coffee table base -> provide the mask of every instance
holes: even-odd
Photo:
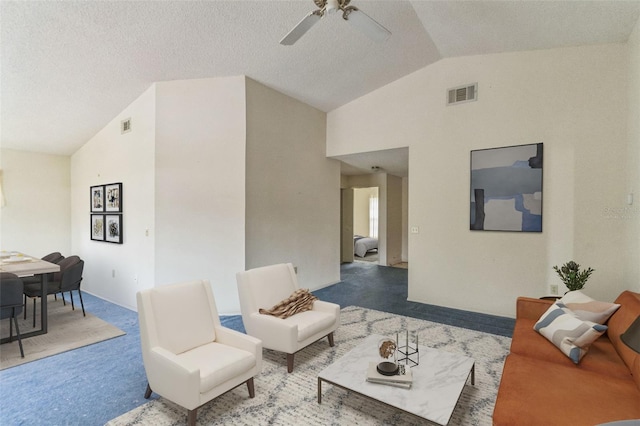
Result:
[[[323,381],[337,387],[350,391],[352,391],[359,394],[358,392],[354,391],[351,389],[342,386],[338,384],[328,380],[323,379],[318,376],[318,403],[321,404],[322,402],[322,381]],[[471,369],[469,376],[470,376],[470,384],[475,387],[475,363]],[[367,396],[362,394],[361,395],[366,397],[369,399],[381,402],[383,402],[376,399]],[[397,409],[397,407],[394,407],[388,404],[384,404],[386,405]]]

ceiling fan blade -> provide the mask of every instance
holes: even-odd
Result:
[[[310,13],[301,20],[285,37],[280,40],[280,44],[285,45],[292,45],[299,39],[316,23],[324,16],[319,9]]]
[[[348,14],[344,17],[352,26],[360,31],[373,40],[379,42],[386,41],[391,36],[391,32],[376,21],[360,10],[352,6],[351,6]]]

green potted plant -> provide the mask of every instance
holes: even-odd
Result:
[[[559,267],[555,265],[553,268],[560,277],[567,288],[571,291],[579,290],[583,288],[586,282],[594,270],[590,267],[580,272],[580,265],[572,260]]]

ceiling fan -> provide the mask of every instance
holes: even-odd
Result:
[[[349,6],[350,0],[313,0],[319,9],[312,11],[299,22],[279,43],[283,45],[292,45],[306,33],[310,28],[327,14],[332,14],[342,10],[343,19],[372,39],[376,41],[384,41],[392,34],[387,29],[353,5]]]

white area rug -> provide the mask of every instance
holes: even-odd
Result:
[[[510,342],[508,338],[357,307],[346,307],[341,314],[341,325],[335,333],[335,347],[330,348],[326,339],[322,339],[296,354],[294,372],[287,375],[285,354],[264,349],[263,373],[255,378],[256,398],[250,399],[244,384],[212,401],[198,410],[197,425],[417,425],[426,423],[416,417],[328,384],[323,384],[322,404],[317,403],[317,375],[322,369],[347,352],[370,334],[394,335],[397,330],[418,330],[421,344],[446,351],[464,354],[476,360],[475,387],[467,383],[449,425],[492,425],[491,419],[504,361],[509,349]],[[185,425],[187,410],[160,397],[108,422],[107,426],[138,425]]]

